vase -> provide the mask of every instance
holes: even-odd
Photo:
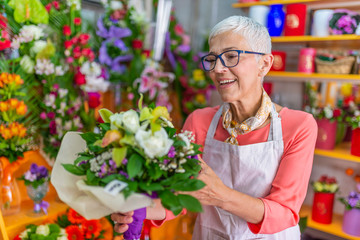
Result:
[[[351,144],[351,154],[356,156],[360,156],[360,128],[355,128],[357,129],[353,129],[352,133]]]
[[[0,198],[1,202],[1,211],[4,216],[17,214],[20,210],[21,202],[21,196],[18,185],[16,180],[12,175],[10,182],[4,181],[1,182],[1,194]]]
[[[329,121],[331,120],[325,119],[316,120],[316,121],[318,125],[318,134],[315,147],[319,149],[330,150],[334,149],[336,140],[337,121],[331,122]]]
[[[337,124],[336,137],[336,141],[335,145],[340,144],[342,142],[343,142],[346,132],[347,128],[347,124],[343,122],[338,122]]]
[[[322,9],[320,10],[316,10],[314,13],[313,18],[312,31],[311,35],[315,36],[324,37],[329,35],[329,21],[334,11],[335,10],[326,9]]]
[[[323,224],[330,224],[332,221],[333,210],[334,198],[335,194],[331,193],[315,192],[314,195],[312,210],[312,220]]]
[[[27,193],[31,200],[33,200],[34,204],[34,208],[33,209],[29,214],[30,215],[43,215],[43,213],[47,214],[48,203],[44,201],[43,200],[43,199],[49,190],[49,186],[48,182],[44,182],[43,184],[39,185],[35,188],[31,185],[27,185],[26,187]]]
[[[359,227],[360,219],[360,209],[359,209],[354,208],[350,210],[346,210],[343,217],[342,228],[343,232],[344,232],[350,235],[360,237],[360,225]]]
[[[255,6],[251,6],[249,9],[249,17],[256,21],[262,25],[266,27],[267,25],[267,19],[269,11],[269,7],[267,6],[261,5],[257,5]]]
[[[311,73],[315,72],[315,63],[316,49],[312,48],[304,48],[300,50],[299,58],[298,71],[298,72]]]
[[[301,36],[305,34],[305,26],[307,15],[307,6],[304,4],[290,4],[286,6],[286,18],[284,31],[284,35],[287,36]]]
[[[270,9],[267,20],[267,26],[269,33],[271,37],[281,36],[284,26],[285,14],[283,10],[283,5],[281,4],[275,4],[270,6]]]

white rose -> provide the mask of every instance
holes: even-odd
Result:
[[[119,1],[111,1],[110,6],[111,9],[114,10],[121,9],[123,8],[123,4]]]
[[[31,59],[29,56],[26,55],[21,59],[20,64],[21,67],[26,73],[31,74],[34,72],[34,68],[35,64]]]
[[[101,67],[98,63],[94,62],[91,63],[88,61],[81,66],[80,71],[81,73],[85,75],[90,76],[99,77],[97,76],[101,75]]]
[[[36,230],[36,234],[47,236],[48,234],[49,236],[50,230],[49,228],[48,225],[41,225],[39,226],[38,226]]]
[[[121,127],[122,121],[123,113],[116,113],[112,115],[111,115],[109,119],[110,119],[111,127],[111,129],[117,129]]]
[[[324,110],[325,116],[327,119],[331,119],[333,116],[333,112],[329,107],[325,107]]]
[[[132,110],[128,110],[123,114],[122,119],[123,125],[126,130],[132,132],[132,133],[136,133],[136,132],[140,127],[139,121],[139,117],[136,111]]]
[[[169,152],[170,148],[173,144],[173,140],[169,139],[167,134],[165,130],[162,128],[160,130],[152,134],[151,130],[149,131],[145,131],[141,129],[139,129],[135,135],[135,139],[140,146],[144,149],[146,155],[151,158],[157,157],[161,157],[165,155]]]
[[[27,235],[29,231],[30,233],[30,229],[26,229],[25,231],[21,232],[22,233],[18,236],[22,239],[27,238]]]
[[[35,25],[26,25],[21,28],[20,33],[19,35],[24,38],[24,42],[29,42],[33,40],[38,40],[42,37],[44,36],[43,29]]]
[[[45,48],[47,44],[47,42],[42,40],[37,40],[39,41],[35,41],[34,44],[34,45],[30,50],[31,55],[34,56]]]

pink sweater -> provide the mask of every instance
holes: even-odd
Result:
[[[284,152],[269,195],[260,199],[264,202],[265,208],[265,214],[263,220],[257,224],[247,223],[252,233],[269,234],[275,233],[296,225],[300,219],[298,214],[306,194],[312,166],[315,145],[317,134],[317,125],[314,119],[310,114],[300,111],[283,108],[279,113],[282,120],[282,129],[284,145]],[[204,145],[207,132],[212,119],[219,107],[219,106],[194,111],[187,119],[182,129],[192,131],[195,135],[195,141],[197,144]],[[239,145],[248,145],[267,141],[270,128],[270,124],[262,128],[237,137]],[[220,119],[214,138],[223,142],[229,135],[227,131],[222,126],[222,119]],[[161,222],[175,218],[168,211],[166,217],[163,221],[154,221],[155,225],[161,224]]]

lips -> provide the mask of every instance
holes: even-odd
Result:
[[[236,81],[237,80],[232,79],[234,80],[220,80],[219,83],[221,85],[225,85],[230,84]]]

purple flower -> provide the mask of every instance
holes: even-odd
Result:
[[[188,53],[191,49],[192,48],[188,45],[179,45],[176,49],[177,52],[186,53]]]
[[[38,172],[38,168],[37,164],[33,163],[34,164],[31,164],[30,168],[30,172],[33,174],[37,174]]]
[[[56,127],[56,123],[54,120],[50,122],[49,125],[49,132],[51,135],[55,135],[57,132]]]
[[[164,159],[163,162],[166,166],[170,161],[169,159]]]
[[[129,177],[127,173],[121,170],[120,169],[119,174],[125,176],[126,179],[130,178]]]
[[[35,181],[36,179],[36,174],[31,173],[31,171],[27,171],[26,173],[25,171],[24,177],[25,179],[31,182]]]
[[[122,51],[127,51],[128,49],[125,44],[121,39],[118,39],[114,41],[114,46],[115,46],[121,50]]]
[[[101,178],[104,178],[102,177],[106,176],[108,168],[107,164],[105,163],[103,163],[101,167],[100,172],[98,172],[98,176]]]
[[[128,159],[126,158],[125,157],[122,161],[122,164],[125,165],[128,163]]]
[[[168,154],[169,159],[170,158],[174,158],[176,154],[175,147],[173,146],[171,146],[169,151]]]
[[[53,112],[49,112],[47,115],[47,117],[51,119],[55,118],[55,113]]]
[[[38,178],[47,178],[48,176],[48,171],[46,167],[42,166],[41,165],[38,169]]]

